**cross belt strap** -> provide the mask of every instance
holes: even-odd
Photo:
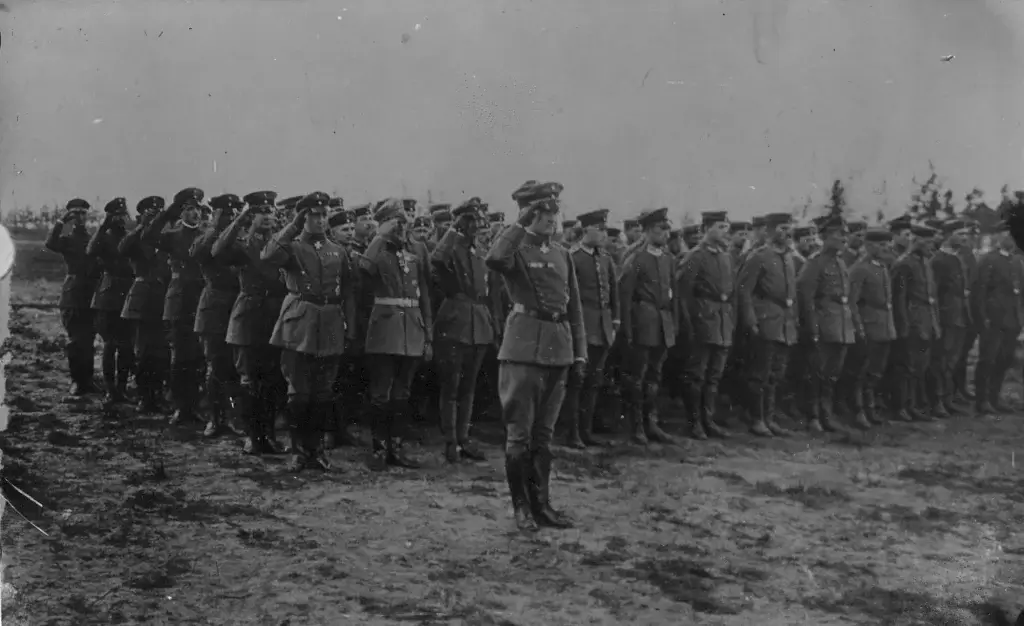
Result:
[[[374,302],[375,305],[388,306],[392,306],[404,308],[418,308],[419,304],[418,300],[407,298],[383,297],[375,297]]]
[[[512,312],[526,315],[544,321],[559,323],[567,320],[565,312],[558,312],[529,309],[521,304],[517,303],[513,305]]]

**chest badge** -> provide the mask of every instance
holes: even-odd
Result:
[[[315,241],[313,245],[314,249],[318,251],[322,249],[323,245],[324,244],[320,241]]]
[[[539,248],[541,252],[545,254],[549,252],[550,248],[547,244],[542,244]]]

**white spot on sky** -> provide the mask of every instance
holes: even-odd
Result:
[[[417,23],[413,29],[417,31],[421,29],[421,24],[419,24]]]
[[[339,21],[343,19],[343,17],[339,15],[338,17],[337,15],[337,20],[339,20]]]
[[[94,124],[99,124],[103,122],[103,118],[96,118],[91,122]]]

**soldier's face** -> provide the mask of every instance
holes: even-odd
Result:
[[[823,240],[823,249],[838,251],[845,249],[847,244],[847,234],[845,230],[837,228],[829,229],[824,235]]]
[[[625,231],[626,237],[628,243],[632,243],[638,239],[642,233],[642,232],[639,226],[635,226],[630,228]]]
[[[580,240],[582,244],[591,247],[595,247],[603,245],[606,237],[606,231],[603,225],[592,225],[583,228]]]
[[[1002,232],[995,235],[996,245],[1001,249],[1005,251],[1011,251],[1015,246],[1015,242],[1009,232]]]
[[[362,216],[357,218],[357,220],[353,227],[355,234],[361,237],[366,237],[371,235],[375,229],[375,224],[370,216]]]
[[[652,226],[645,231],[646,238],[649,244],[657,246],[662,246],[667,243],[670,233],[670,229],[666,224],[662,223],[663,224],[657,224]]]
[[[414,240],[421,242],[426,240],[430,233],[429,227],[424,226],[420,226],[413,229],[412,234]]]
[[[343,243],[349,243],[353,238],[355,230],[355,225],[350,223],[349,224],[345,224],[335,229],[336,237]]]
[[[321,234],[325,232],[326,219],[324,214],[319,212],[311,212],[306,215],[304,229],[311,234]]]
[[[706,229],[706,237],[709,242],[718,245],[720,245],[728,239],[730,231],[730,224],[726,221],[712,223]],[[737,237],[738,238],[742,237],[738,232]]]
[[[542,235],[552,236],[556,233],[558,224],[557,218],[558,216],[557,212],[547,211],[536,211],[531,230],[537,234]]]
[[[791,245],[792,241],[792,228],[790,224],[780,224],[769,228],[765,227],[765,237],[775,246],[783,247]]]
[[[448,231],[451,226],[451,221],[442,221],[444,222],[439,222],[435,224],[435,228],[438,235],[442,236]]]
[[[197,225],[201,219],[201,209],[197,206],[188,206],[183,211],[181,217],[182,221],[190,225]]]
[[[959,249],[963,247],[966,243],[966,233],[955,232],[949,236],[948,240],[948,245],[954,249]]]
[[[884,244],[880,242],[872,242],[864,241],[863,246],[866,252],[870,257],[874,258],[878,258],[883,254],[884,250]]]

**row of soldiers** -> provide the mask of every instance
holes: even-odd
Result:
[[[483,458],[469,437],[477,378],[495,345],[501,345],[509,315],[527,312],[562,323],[566,319],[538,294],[528,307],[484,256],[504,227],[503,217],[475,198],[457,207],[435,205],[429,218],[414,216],[415,202],[392,199],[347,209],[321,192],[278,201],[274,192],[218,196],[205,203],[201,189],[179,191],[168,206],[157,196],[141,199],[133,226],[123,197],[107,203],[103,224],[90,236],[81,221],[89,203],[73,199],[46,244],[64,255],[69,270],[59,307],[68,336],[67,354],[76,396],[92,392],[92,336],[103,339],[102,374],[109,403],[124,402],[133,375],[142,411],[159,411],[164,388],[169,388],[176,421],[195,418],[201,392],[209,404],[206,435],[223,432],[233,403],[249,418],[245,448],[249,453],[279,453],[272,417],[281,410],[289,416],[294,465],[326,467],[334,433],[342,434],[337,408],[361,401],[355,391],[366,391],[375,465],[418,466],[404,449],[417,370],[434,356],[438,407],[449,461]],[[749,416],[751,431],[761,436],[788,435],[780,416],[804,414],[811,429],[838,430],[837,405],[846,405],[861,428],[883,421],[878,406],[884,401],[898,420],[941,418],[971,396],[966,386],[966,355],[981,332],[974,401],[979,412],[1002,411],[998,393],[1014,354],[1007,338],[1020,324],[1019,273],[1012,238],[1000,234],[996,251],[976,260],[976,227],[960,219],[926,224],[899,218],[881,229],[830,217],[798,228],[789,214],[771,214],[747,223],[730,222],[726,213],[704,213],[700,224],[673,231],[663,208],[625,222],[626,248],[607,225],[607,210],[588,212],[550,235],[546,244],[567,251],[582,312],[586,366],[573,368],[560,409],[572,447],[602,445],[593,433],[596,401],[607,382],[621,388],[634,442],[673,441],[659,424],[657,397],[664,378],[681,390],[694,438],[729,435],[718,419],[719,388]],[[541,353],[549,337],[515,337],[522,350]],[[529,180],[512,196],[522,204],[538,183]]]

